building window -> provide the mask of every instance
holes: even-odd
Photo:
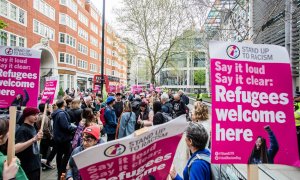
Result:
[[[92,44],[97,47],[98,47],[98,40],[92,36],[90,36],[90,40],[91,44]]]
[[[76,66],[76,58],[75,56],[68,53],[60,52],[59,51],[60,63],[62,63],[69,64],[75,66]]]
[[[18,19],[17,18],[17,7],[15,5],[11,5],[10,10],[10,18],[14,20]]]
[[[92,9],[91,10],[91,15],[98,23],[98,15],[96,11]]]
[[[77,6],[76,2],[75,2],[72,0],[60,0],[60,4],[65,6],[73,11],[73,12],[77,14]]]
[[[11,33],[3,30],[0,30],[0,45],[3,46],[17,46],[26,47],[26,38]]]
[[[60,32],[59,35],[59,39],[61,44],[65,44],[74,48],[76,48],[76,39],[73,37],[67,34],[63,33]]]
[[[16,36],[11,34],[10,37],[10,46],[16,46],[17,44],[17,37]]]
[[[98,34],[98,28],[95,24],[91,22],[91,30],[97,34]]]
[[[82,69],[87,69],[87,63],[88,65],[87,61],[82,60],[78,59],[78,65],[77,66]]]
[[[97,68],[96,64],[90,63],[90,71],[95,72],[97,72]]]
[[[64,75],[59,75],[59,88],[65,89],[64,88]]]
[[[88,55],[88,47],[82,44],[78,43],[78,50],[79,52],[84,54],[87,55]]]
[[[0,45],[3,46],[7,46],[7,33],[2,31],[1,30],[0,37]]]
[[[98,53],[92,49],[90,49],[90,57],[95,58],[93,59],[98,59]]]
[[[0,0],[0,15],[4,17],[9,19],[18,23],[26,26],[26,24],[27,12],[19,7],[10,2],[6,0]]]
[[[77,31],[77,22],[72,18],[66,14],[62,13],[60,13],[59,16],[59,22],[60,24],[65,25],[76,31]]]
[[[46,16],[53,20],[55,20],[55,9],[45,2],[46,1],[40,0],[34,0],[33,5],[34,9],[35,9]]]
[[[84,30],[82,28],[78,27],[78,34],[79,36],[87,41],[88,41],[88,33]]]
[[[80,12],[79,11],[78,16],[79,21],[86,25],[88,28],[88,19],[85,15]]]
[[[25,47],[25,39],[20,37],[19,38],[19,46],[21,47]]]
[[[54,33],[55,35],[54,31],[55,33],[54,29],[53,29],[46,25],[34,19],[33,22],[33,32],[35,32],[35,33],[40,35],[46,38],[48,38],[53,41],[54,41]]]

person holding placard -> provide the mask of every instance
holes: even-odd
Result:
[[[186,143],[192,154],[183,172],[183,178],[178,175],[176,171],[174,166],[171,167],[170,174],[171,178],[175,180],[180,180],[184,179],[186,180],[190,179],[205,180],[211,179],[211,172],[210,163],[203,159],[202,156],[210,158],[210,152],[209,150],[205,148],[208,140],[208,134],[204,127],[204,126],[197,122],[191,122],[188,126],[186,132],[186,140],[185,138]]]
[[[0,179],[3,178],[3,180],[4,180],[14,179],[27,180],[26,174],[25,173],[19,163],[17,159],[18,158],[13,158],[13,159],[9,166],[7,160],[6,162],[7,157],[1,151],[0,154]],[[0,145],[2,145],[6,143],[8,138],[9,123],[9,119],[0,118]]]

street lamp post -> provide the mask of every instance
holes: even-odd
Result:
[[[104,78],[104,50],[105,46],[104,41],[105,43],[104,39],[105,41],[105,0],[103,0],[103,4],[102,19],[102,42],[101,57],[101,95],[103,98],[103,94]]]

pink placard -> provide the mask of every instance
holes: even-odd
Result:
[[[57,80],[47,80],[45,84],[45,88],[43,92],[41,103],[46,103],[48,101],[49,104],[53,104],[53,102],[55,98],[56,88],[57,84]]]
[[[211,70],[212,98],[212,162],[219,164],[231,164],[235,163],[248,164],[266,163],[273,164],[284,164],[294,166],[300,166],[299,160],[293,104],[292,84],[291,69],[287,52],[283,47],[268,45],[258,45],[239,43],[215,42],[210,42]]]
[[[181,116],[165,124],[151,127],[149,131],[137,137],[131,135],[128,137],[103,144],[90,148],[77,155],[73,156],[77,166],[79,168],[80,174],[84,180],[124,179],[133,179],[137,180],[146,179],[166,179],[169,173],[178,144],[186,127],[187,123],[185,117]]]
[[[40,61],[41,51],[25,48],[18,47],[14,47],[0,46],[0,108],[7,108],[12,105],[15,106],[28,106],[37,107],[38,99],[39,85],[40,75],[39,77],[40,67]]]

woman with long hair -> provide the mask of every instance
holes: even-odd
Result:
[[[129,101],[125,101],[124,106],[123,113],[121,114],[120,123],[118,134],[118,139],[125,137],[133,133],[135,130],[136,117],[134,112],[132,112],[132,110],[131,103]]]
[[[91,108],[86,108],[82,110],[82,119],[79,124],[75,133],[74,137],[72,141],[72,148],[74,149],[79,146],[81,145],[82,141],[82,136],[81,138],[82,133],[85,128],[90,126],[93,125],[97,125],[97,122],[95,117]]]
[[[11,106],[26,106],[27,102],[29,101],[29,97],[28,93],[26,89],[23,89],[25,97],[24,98],[22,94],[18,94],[15,98],[11,104]]]
[[[8,166],[7,157],[2,153],[7,153],[5,152],[1,152],[0,150],[0,179],[6,180],[13,179],[18,179],[27,180],[26,174],[25,173],[17,160],[17,158],[13,158],[12,162]],[[6,144],[8,137],[9,123],[9,119],[1,118],[0,119],[0,144],[1,146],[5,144]]]
[[[270,127],[271,126],[265,126],[264,128],[268,133],[269,138],[270,142],[270,147],[268,148],[267,146],[266,139],[261,136],[258,137],[256,141],[253,149],[249,158],[248,163],[249,164],[257,164],[266,163],[273,164],[274,162],[274,158],[276,155],[279,149],[279,146],[276,138],[273,132]]]

